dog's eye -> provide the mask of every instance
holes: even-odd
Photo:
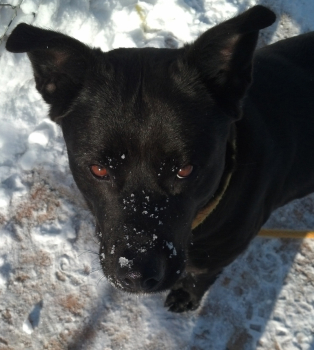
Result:
[[[109,179],[109,175],[107,169],[104,167],[97,165],[91,165],[90,168],[91,173],[96,177],[102,179]]]
[[[181,179],[188,177],[191,174],[193,170],[193,166],[192,165],[188,165],[180,169],[179,170],[177,174],[177,176],[180,180]]]

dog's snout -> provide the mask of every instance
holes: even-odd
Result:
[[[118,275],[119,282],[120,282],[124,289],[133,292],[150,292],[155,291],[162,282],[164,275],[164,270],[162,262],[157,260],[153,262],[151,261],[148,263],[142,262],[136,266],[135,264],[130,268],[127,269],[123,268],[119,268]]]

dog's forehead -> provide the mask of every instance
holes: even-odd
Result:
[[[185,61],[183,49],[165,49],[145,48],[143,49],[119,49],[100,54],[90,66],[86,78],[83,91],[84,98],[93,103],[90,107],[98,109],[109,108],[112,116],[116,117],[114,113],[117,109],[122,112],[140,117],[147,108],[153,109],[161,114],[167,112],[171,108],[185,110],[190,101],[194,105],[206,105],[211,99],[201,80],[197,71],[188,66]]]
[[[70,114],[64,119],[63,124],[70,123],[65,119],[71,119],[71,133],[76,135],[72,138],[76,141],[102,146],[108,149],[111,145],[122,150],[134,148],[135,153],[148,148],[165,149],[170,154],[179,150],[182,153],[192,137],[193,132],[192,121],[184,117],[185,107],[186,100],[184,94],[176,90],[174,79],[169,72],[170,66],[174,61],[175,55],[171,52],[169,58],[165,59],[157,49],[153,51],[143,51],[139,50],[134,52],[122,51],[110,60],[109,66],[107,61],[97,63],[101,66],[96,67],[88,77],[79,99],[74,105]]]
[[[173,160],[179,165],[183,165],[191,160],[192,153],[207,154],[196,149],[200,141],[199,135],[214,129],[210,118],[211,100],[209,93],[200,90],[191,73],[187,70],[180,71],[178,67],[178,50],[143,49],[121,49],[110,52],[109,60],[105,53],[99,60],[88,76],[79,98],[73,107],[72,113],[64,118],[63,124],[67,129],[65,136],[69,151],[74,154],[77,149],[86,149],[86,153],[104,153],[109,156],[119,158],[127,152],[143,158],[147,161],[148,156],[155,163]],[[210,139],[206,138],[206,144],[210,145]],[[197,89],[199,93],[195,94],[193,89]]]
[[[98,110],[97,112],[80,116],[75,114],[70,116],[64,123],[67,129],[71,128],[71,132],[65,132],[65,138],[72,151],[85,149],[87,154],[90,154],[99,159],[105,155],[114,158],[123,158],[127,154],[138,159],[143,158],[149,158],[152,162],[175,160],[180,163],[188,161],[190,155],[188,151],[190,145],[189,138],[189,131],[181,124],[179,119],[172,115],[174,113],[171,109],[165,110],[161,106],[152,109],[143,106],[139,108],[131,103],[126,101],[123,108],[112,108],[102,105],[102,111]]]

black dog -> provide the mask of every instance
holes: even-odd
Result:
[[[230,263],[245,249],[274,209],[292,200],[314,191],[314,34],[310,33],[282,41],[254,52],[259,30],[275,22],[274,13],[262,6],[255,6],[246,12],[207,31],[193,43],[180,49],[119,49],[104,53],[97,49],[92,49],[72,38],[56,32],[44,30],[23,24],[17,26],[7,41],[6,50],[17,53],[27,52],[33,67],[37,88],[50,107],[50,117],[61,126],[68,151],[70,166],[75,180],[96,220],[100,244],[100,260],[105,276],[118,287],[129,292],[155,292],[171,289],[165,304],[173,311],[179,312],[197,308],[203,295],[225,266]]]

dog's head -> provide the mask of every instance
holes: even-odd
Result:
[[[96,219],[100,245],[101,265],[106,276],[117,286],[132,292],[152,292],[170,288],[184,270],[191,233],[192,223],[199,210],[214,197],[226,167],[230,131],[235,121],[241,117],[241,101],[251,80],[252,58],[259,30],[273,23],[275,17],[271,11],[261,6],[256,6],[246,12],[207,31],[193,43],[177,50],[148,48],[138,49],[119,49],[104,53],[97,49],[92,49],[74,39],[59,33],[40,29],[24,24],[17,26],[7,41],[7,49],[12,52],[27,52],[33,67],[37,89],[50,106],[50,117],[61,126],[67,147],[70,165],[75,180]]]

